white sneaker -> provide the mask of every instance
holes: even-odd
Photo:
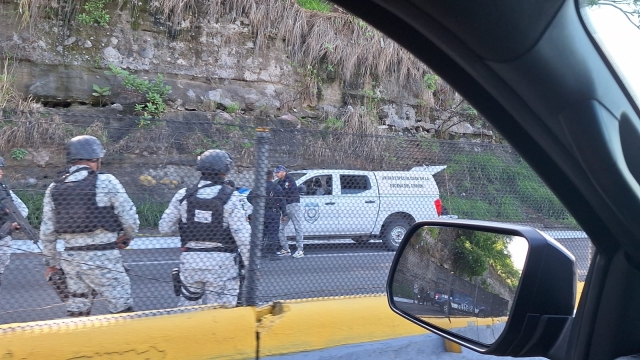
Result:
[[[281,250],[277,252],[276,251],[276,255],[281,256],[289,256],[291,255],[291,251],[289,250],[285,250],[283,249]]]
[[[297,250],[293,255],[294,258],[300,258],[304,256],[304,252],[301,250]]]

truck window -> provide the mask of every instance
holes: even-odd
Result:
[[[316,196],[325,195],[332,195],[332,175],[319,175],[321,176],[316,176],[309,179],[304,182],[306,189],[306,195],[312,195]]]
[[[341,194],[345,195],[352,194],[356,194],[364,192],[371,189],[371,185],[368,176],[364,175],[340,175]]]
[[[301,173],[298,172],[294,173],[290,173],[290,174],[294,179],[296,181],[306,175],[306,173]]]

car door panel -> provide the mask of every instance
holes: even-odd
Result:
[[[337,177],[339,181],[340,201],[342,202],[340,208],[341,213],[340,226],[348,231],[343,234],[350,235],[371,234],[377,220],[380,204],[375,178],[369,175],[363,174],[351,175],[353,174],[341,174]]]
[[[329,236],[337,234],[340,229],[336,226],[339,221],[340,216],[339,209],[339,197],[334,195],[333,191],[327,191],[326,186],[323,190],[323,185],[326,184],[325,179],[332,178],[332,174],[315,174],[314,176],[302,179],[298,181],[298,185],[306,184],[307,189],[307,193],[301,196],[301,210],[303,214],[303,229],[304,235],[313,236]],[[287,226],[287,236],[291,236],[296,235],[292,226]],[[313,183],[322,185],[319,187],[314,187]]]

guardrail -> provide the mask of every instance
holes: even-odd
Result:
[[[4,325],[0,326],[0,352],[13,358],[46,359],[90,358],[157,359],[247,359],[325,349],[342,345],[376,341],[429,333],[418,326],[403,319],[391,311],[384,296],[311,299],[276,302],[260,307],[241,307],[229,309],[214,308],[209,306],[142,312],[129,314],[96,316],[87,318],[54,320]],[[466,327],[472,320],[478,325],[490,325],[506,319],[455,318],[435,320],[444,328]],[[584,284],[578,282],[578,300]]]

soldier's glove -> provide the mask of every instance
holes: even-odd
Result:
[[[116,245],[118,249],[123,249],[127,248],[130,244],[131,240],[125,235],[121,235],[116,241]]]

